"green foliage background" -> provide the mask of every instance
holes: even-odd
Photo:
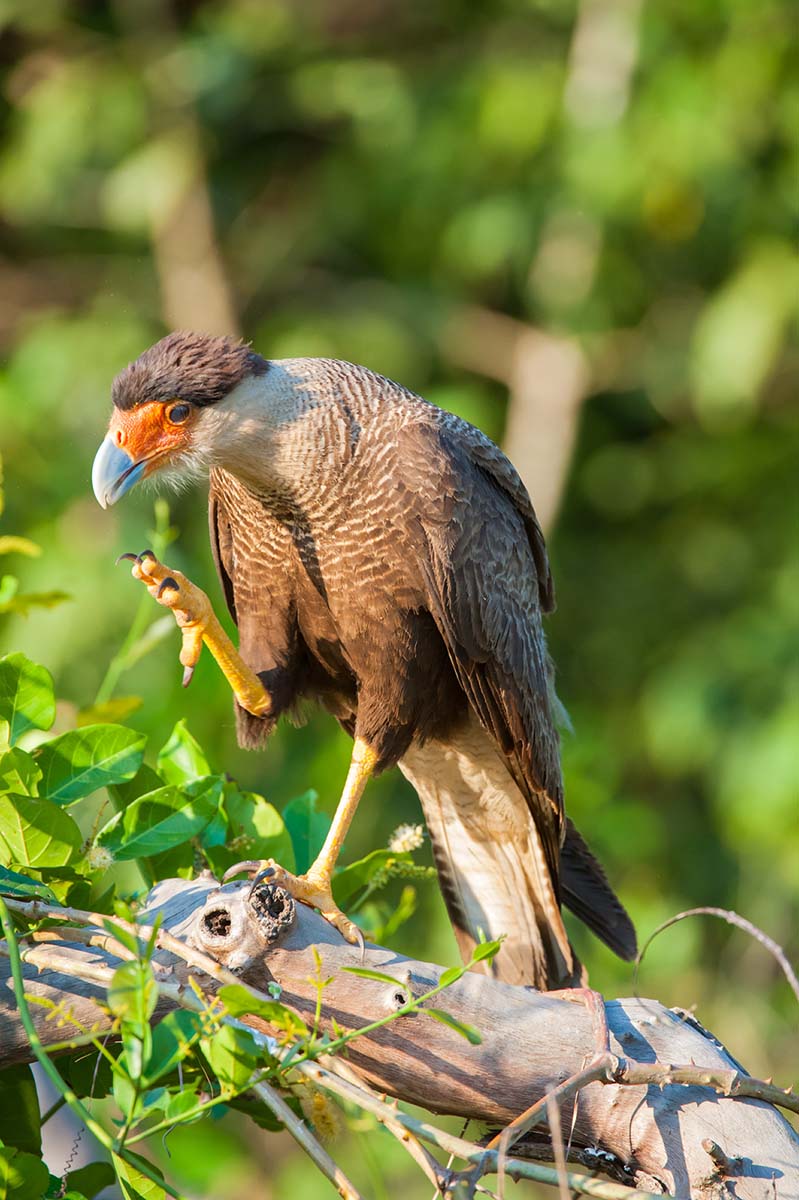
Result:
[[[268,356],[330,354],[366,363],[503,437],[506,389],[457,365],[445,332],[461,306],[475,304],[577,339],[592,362],[592,381],[559,520],[550,540],[560,607],[548,626],[562,694],[576,731],[563,740],[568,809],[599,853],[644,936],[674,911],[703,903],[736,908],[799,956],[799,785],[796,311],[799,276],[793,236],[798,172],[796,38],[789,0],[582,0],[461,0],[374,4],[361,0],[232,0],[216,3],[117,0],[113,3],[5,0],[0,5],[0,338],[0,443],[5,473],[4,533],[32,538],[43,554],[7,559],[25,594],[69,593],[70,601],[18,614],[0,586],[0,651],[22,650],[54,671],[60,701],[56,729],[68,729],[94,699],[139,602],[138,588],[113,558],[151,541],[152,500],[139,491],[105,514],[90,495],[90,463],[105,426],[112,375],[167,329],[170,287],[193,289],[192,275],[164,280],[173,215],[186,188],[210,204],[218,255],[242,331]],[[150,736],[150,759],[182,714],[214,765],[280,807],[312,786],[331,812],[347,765],[348,743],[329,721],[313,713],[304,729],[281,728],[263,756],[237,750],[228,691],[212,662],[201,662],[190,690],[181,691],[177,634],[173,633],[120,679],[116,694],[142,698],[128,723]],[[799,1063],[796,1010],[772,960],[740,934],[704,919],[679,925],[656,941],[642,969],[641,990],[696,1011],[755,1074],[782,1076]],[[196,1196],[328,1195],[327,1185],[294,1153],[251,1150],[233,1119],[172,1139],[173,1169]],[[419,819],[415,796],[395,772],[371,786],[346,849],[351,860],[384,843],[397,824]],[[204,497],[194,490],[171,502],[178,537],[166,557],[221,600],[208,553]],[[393,1148],[356,1133],[336,1153],[375,1195],[416,1195]],[[457,953],[436,888],[420,884],[417,913],[393,939],[406,952],[454,962]],[[616,995],[632,991],[631,970],[576,930],[594,984]]]

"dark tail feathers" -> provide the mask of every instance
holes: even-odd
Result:
[[[602,868],[571,821],[567,819],[566,834],[560,857],[560,885],[562,900],[577,917],[618,956],[625,960],[635,959],[637,952],[637,942],[635,929],[625,909],[613,891]]]

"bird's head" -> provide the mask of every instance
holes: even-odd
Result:
[[[214,462],[213,450],[223,428],[222,410],[230,409],[245,382],[266,374],[270,365],[246,345],[231,338],[181,332],[172,333],[146,351],[115,378],[112,390],[114,409],[107,434],[98,451],[93,464],[92,481],[95,495],[102,508],[113,504],[142,479],[156,474],[172,480],[195,476]]]

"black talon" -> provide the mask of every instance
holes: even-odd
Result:
[[[179,590],[179,586],[176,580],[171,577],[166,577],[159,586],[157,593],[157,597],[159,600],[165,590]]]
[[[140,565],[144,559],[149,558],[155,561],[157,561],[156,557],[152,550],[146,549],[136,556],[136,560]]]
[[[257,873],[252,880],[248,895],[248,899],[252,897],[253,893],[258,886],[274,877],[276,873],[273,867],[266,867]]]
[[[253,887],[263,882],[272,878],[276,873],[274,867],[268,866],[259,871],[253,878]]]
[[[117,557],[114,565],[119,565],[120,562],[125,561],[130,561],[134,562],[138,561],[138,557],[135,553],[126,552]]]

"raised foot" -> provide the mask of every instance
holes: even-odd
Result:
[[[253,878],[253,885],[262,882],[269,882],[285,889],[294,899],[319,910],[322,916],[340,932],[345,940],[364,949],[364,939],[362,931],[336,905],[332,895],[330,878],[315,872],[312,867],[307,874],[296,876],[272,860],[260,862],[251,861],[239,863],[228,869],[223,877],[223,882],[234,876],[245,872]]]
[[[244,661],[217,619],[207,595],[181,573],[162,564],[149,549],[138,555],[124,553],[117,561],[126,560],[132,563],[132,576],[143,583],[158,603],[172,610],[183,639],[179,662],[184,666],[183,687],[189,685],[203,645],[207,645],[226,677],[240,706],[257,717],[269,717],[272,712],[272,701],[261,680]]]
[[[183,686],[189,686],[202,648],[204,634],[213,618],[213,612],[208,596],[181,573],[163,565],[149,549],[138,555],[124,553],[117,561],[127,560],[132,563],[132,576],[144,583],[148,591],[158,603],[172,610],[184,638],[179,660],[184,667]]]

